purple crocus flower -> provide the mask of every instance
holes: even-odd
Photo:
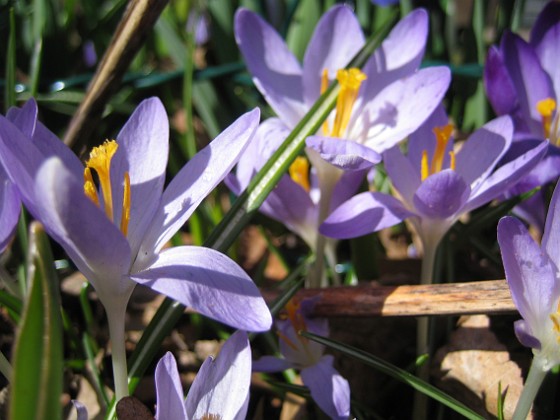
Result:
[[[514,217],[503,217],[498,224],[498,239],[507,280],[514,303],[523,319],[515,322],[514,326],[516,335],[523,345],[533,349],[536,365],[545,372],[560,363],[560,259],[560,188],[557,186],[551,200],[541,245],[536,244],[525,226]]]
[[[395,188],[400,195],[400,199],[377,192],[365,192],[352,198],[335,210],[319,229],[324,235],[337,238],[351,238],[374,232],[409,218],[416,228],[425,247],[435,251],[438,243],[455,221],[462,215],[496,198],[521,179],[539,162],[546,150],[546,142],[540,143],[506,164],[498,167],[498,163],[512,144],[513,124],[508,116],[500,117],[488,123],[471,135],[455,156],[451,148],[452,126],[446,126],[447,118],[442,109],[438,109],[419,130],[410,136],[408,155],[404,155],[398,146],[384,153],[385,168]],[[435,127],[434,133],[429,132]]]
[[[484,75],[484,81],[489,100],[495,112],[499,115],[509,115],[513,118],[515,130],[514,138],[519,145],[513,146],[521,150],[526,149],[539,140],[550,139],[549,149],[539,165],[525,179],[506,195],[513,196],[554,180],[560,175],[560,115],[557,102],[560,97],[560,67],[557,62],[558,52],[560,48],[560,3],[550,2],[542,11],[534,25],[529,42],[510,32],[504,34],[499,47],[493,47],[489,50]],[[536,226],[542,229],[545,214],[544,195],[539,192],[533,197],[516,208],[516,213]],[[512,157],[505,155],[506,161]]]
[[[275,372],[293,368],[300,370],[301,378],[305,386],[309,388],[312,398],[323,411],[333,419],[347,419],[350,414],[350,390],[348,382],[333,367],[334,356],[324,354],[324,346],[308,339],[298,334],[299,331],[307,331],[317,335],[327,337],[329,333],[328,321],[324,319],[307,317],[316,301],[307,298],[296,304],[292,299],[286,306],[287,319],[276,321],[277,331],[280,338],[280,351],[284,357],[284,359],[266,355],[253,363],[253,370],[263,372]]]
[[[194,211],[197,206],[231,169],[250,140],[258,124],[259,112],[255,110],[241,117],[185,165],[164,190],[164,181],[168,155],[168,119],[162,104],[156,97],[141,102],[114,141],[107,141],[92,151],[86,166],[53,134],[37,120],[37,104],[31,99],[23,108],[12,110],[12,121],[0,116],[0,160],[9,176],[16,184],[24,203],[34,217],[43,223],[47,232],[60,243],[79,269],[93,285],[105,308],[125,307],[135,285],[139,283],[167,295],[207,316],[238,328],[253,331],[269,330],[272,320],[267,307],[254,283],[238,265],[222,253],[203,247],[183,246],[162,249]],[[91,171],[96,171],[99,188],[93,181]]]
[[[237,42],[256,85],[289,132],[295,127],[335,76],[341,85],[337,110],[331,115],[320,133],[306,140],[308,148],[314,149],[322,158],[343,169],[359,169],[362,164],[370,166],[379,161],[378,154],[398,143],[414,130],[430,115],[442,98],[450,82],[450,71],[443,66],[417,70],[423,56],[428,28],[428,18],[425,10],[417,9],[396,25],[382,45],[366,63],[362,72],[357,69],[341,71],[366,42],[357,19],[347,6],[335,6],[322,16],[308,45],[302,66],[297,60],[276,31],[255,13],[241,8],[235,16],[235,33]],[[340,139],[352,141],[340,143]]]
[[[16,188],[0,165],[0,247],[0,254],[4,251],[10,242],[15,232],[19,218],[21,207],[21,202]]]
[[[251,350],[246,333],[238,330],[224,344],[216,358],[209,357],[202,365],[185,399],[175,359],[169,351],[160,360],[156,368],[155,379],[157,395],[156,420],[197,419],[224,419],[241,420],[245,418],[249,401],[249,391],[251,379]]]

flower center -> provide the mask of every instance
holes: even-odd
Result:
[[[305,345],[307,339],[299,334],[298,335],[299,331],[306,331],[306,327],[305,320],[300,310],[300,302],[296,303],[294,299],[290,299],[286,305],[284,311],[281,315],[280,319],[285,319],[289,320],[300,341]],[[298,346],[288,337],[280,331],[276,331],[280,339],[281,339],[293,349],[298,352]]]
[[[360,69],[356,68],[347,69],[342,69],[337,71],[336,78],[341,87],[336,103],[335,118],[333,125],[332,130],[329,129],[329,125],[327,121],[324,122],[322,128],[324,135],[332,137],[341,137],[345,130],[350,120],[352,109],[357,98],[358,92],[362,83],[367,77]],[[328,70],[324,69],[322,74],[321,85],[321,95],[325,92],[328,86]]]
[[[430,165],[429,162],[428,153],[425,149],[422,154],[421,167],[421,179],[423,181],[429,176],[439,172],[442,170],[446,147],[451,137],[454,128],[452,124],[447,124],[446,126],[436,127],[433,129],[436,139],[436,146],[432,160]],[[450,161],[450,169],[455,170],[455,155],[453,151],[449,151]]]
[[[302,187],[306,192],[310,192],[309,169],[309,164],[308,160],[304,157],[298,156],[290,166],[289,170],[289,174],[291,178],[294,182]]]
[[[90,157],[86,164],[84,171],[84,193],[88,197],[100,208],[100,202],[97,188],[94,182],[91,171],[92,169],[96,171],[99,182],[100,190],[103,197],[104,209],[107,217],[114,223],[112,191],[110,173],[110,167],[111,161],[118,148],[118,145],[115,140],[107,141],[100,146],[94,147],[90,153]],[[120,224],[120,230],[126,237],[130,216],[130,207],[131,203],[130,198],[130,178],[127,171],[124,175],[124,188],[122,206],[122,212]]]
[[[546,98],[537,102],[536,107],[538,112],[541,116],[544,137],[550,140],[552,143],[557,144],[558,140],[559,116],[557,112],[555,118],[555,112],[557,104],[555,100],[551,98]]]
[[[559,299],[556,312],[549,315],[549,316],[553,323],[553,330],[556,334],[556,339],[559,344],[560,344],[560,301]]]

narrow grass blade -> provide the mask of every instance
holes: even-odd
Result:
[[[9,12],[10,13],[9,20],[10,24],[7,51],[7,57],[5,70],[6,76],[5,99],[5,110],[7,111],[10,107],[15,105],[15,82],[16,60],[16,35],[14,10],[12,6]]]
[[[60,400],[62,389],[63,355],[62,336],[62,324],[60,312],[60,300],[58,288],[58,282],[48,239],[41,225],[34,222],[30,227],[30,258],[28,274],[30,287],[24,309],[22,322],[16,339],[9,418],[13,420],[26,419],[59,419],[62,415]]]

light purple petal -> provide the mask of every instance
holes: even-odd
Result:
[[[410,159],[407,159],[402,153],[399,146],[394,146],[394,147],[384,152],[383,158],[385,169],[394,187],[400,194],[405,202],[412,206],[413,198],[414,195],[421,183],[421,173],[413,164]]]
[[[105,304],[110,299],[126,296],[127,299],[134,286],[132,282],[122,276],[128,272],[131,262],[130,248],[126,239],[119,230],[106,216],[83,192],[83,186],[65,166],[59,158],[51,157],[41,166],[36,176],[35,198],[37,202],[37,211],[36,218],[44,224],[46,230],[66,251],[80,270],[90,281]]]
[[[542,126],[541,117],[537,110],[536,106],[539,101],[546,98],[554,98],[554,93],[550,80],[542,68],[535,52],[525,41],[515,34],[509,33],[505,33],[502,38],[502,50],[505,64],[507,67],[518,96],[521,115],[532,133],[537,134],[542,133]]]
[[[71,400],[72,403],[77,413],[77,420],[88,420],[88,412],[86,406],[80,402],[76,400]]]
[[[210,357],[203,363],[189,391],[186,402],[188,419],[215,418],[226,419],[241,420],[245,419],[249,400],[249,391],[251,379],[251,351],[246,332],[236,331],[224,344],[215,361]]]
[[[306,111],[303,101],[302,72],[301,67],[297,60],[288,49],[285,43],[274,29],[256,14],[246,9],[240,8],[235,15],[235,35],[237,43],[243,55],[248,68],[253,77],[255,84],[279,117],[293,128],[304,115]]]
[[[357,195],[344,203],[333,212],[320,227],[319,231],[326,236],[341,239],[351,238],[360,236],[377,231],[384,228],[392,226],[415,214],[404,208],[401,202],[387,194],[366,192]]]
[[[155,380],[157,401],[156,408],[156,414],[155,418],[158,420],[164,420],[187,419],[187,413],[185,405],[183,391],[176,361],[171,352],[167,352],[159,361],[156,367],[155,374]]]
[[[129,172],[131,187],[131,197],[130,220],[127,236],[131,245],[133,256],[137,252],[141,240],[159,205],[163,188],[169,148],[169,126],[167,116],[161,101],[157,98],[152,98],[144,101],[138,106],[118,135],[117,140],[119,147],[111,163],[111,176],[113,196],[114,220],[121,220],[124,173]]]
[[[524,320],[518,320],[514,322],[514,331],[516,336],[522,345],[527,347],[536,349],[541,350],[541,344],[539,340],[531,334],[531,330],[529,324]]]
[[[541,65],[552,81],[555,94],[552,98],[558,100],[560,93],[560,58],[558,52],[560,45],[560,7],[556,5],[554,13],[556,16],[556,22],[545,34],[540,42],[536,45],[535,50],[540,60]],[[558,107],[555,112],[558,113]]]
[[[21,209],[21,202],[16,187],[8,178],[1,165],[0,166],[0,247],[0,254],[4,251],[14,235],[18,222]]]
[[[380,153],[396,145],[417,128],[430,116],[442,99],[450,83],[450,70],[445,67],[430,67],[419,71],[408,77],[399,80],[386,87],[370,102],[354,113],[347,132],[347,137],[365,145]]]
[[[513,124],[509,116],[503,116],[493,120],[474,132],[462,146],[461,150],[456,154],[456,172],[462,177],[466,184],[470,185],[472,191],[476,191],[478,187],[490,174],[500,159],[509,148],[511,144],[513,132]]]
[[[177,174],[164,191],[159,207],[156,212],[144,239],[139,252],[140,259],[136,262],[138,270],[142,269],[142,264],[151,259],[177,231],[191,215],[199,204],[223,179],[230,171],[250,141],[257,126],[260,114],[258,108],[241,116],[206,147],[196,154]]]
[[[190,307],[211,318],[237,328],[249,331],[265,331],[269,329],[272,323],[271,315],[258,289],[250,278],[235,262],[225,255],[217,251],[207,248],[192,246],[179,246],[162,251],[155,262],[145,270],[131,275],[132,280],[149,287],[178,301],[184,305]]]
[[[259,359],[255,361],[253,361],[252,370],[256,372],[279,372],[293,367],[292,363],[285,359],[278,358],[273,356],[264,356]]]
[[[306,105],[310,106],[316,101],[320,94],[320,89],[323,70],[329,70],[330,81],[335,78],[337,70],[344,68],[364,44],[365,40],[358,20],[349,8],[341,5],[333,7],[321,17],[306,50],[303,67],[303,94]]]
[[[414,205],[420,215],[432,219],[446,219],[458,213],[467,201],[470,191],[469,187],[457,172],[448,169],[432,175],[425,179],[417,190],[413,198]]]
[[[512,298],[523,319],[527,322],[532,335],[538,332],[543,321],[547,320],[553,307],[556,308],[556,302],[559,292],[559,281],[556,277],[556,271],[549,258],[531,237],[523,224],[517,219],[510,217],[506,217],[501,219],[498,225],[498,241],[500,248],[507,281],[509,286]]]
[[[535,147],[524,154],[500,167],[485,180],[480,185],[477,190],[473,193],[463,211],[466,212],[476,208],[496,198],[513,186],[536,166],[545,154],[548,146],[548,142],[542,142]]]
[[[424,9],[416,9],[398,23],[364,66],[363,70],[368,78],[363,82],[360,93],[362,103],[366,103],[376,96],[382,89],[397,80],[413,73],[419,66],[423,56],[428,32],[428,15]]]
[[[544,231],[541,244],[542,247],[547,253],[556,266],[557,269],[560,269],[560,228],[559,230],[560,222],[560,189],[557,184],[550,202],[546,219]]]
[[[348,381],[345,379],[332,367],[333,357],[329,355],[322,357],[320,362],[313,366],[306,368],[301,371],[302,382],[309,388],[312,397],[317,404],[330,418],[344,420],[348,419],[350,412],[350,389]]]
[[[311,136],[306,139],[306,145],[311,148],[317,151],[323,159],[338,168],[349,171],[361,171],[370,168],[381,161],[381,157],[378,153],[367,147],[352,141],[337,138],[317,136]]]
[[[12,107],[7,111],[6,118],[12,122],[27,138],[32,138],[36,128],[38,110],[37,103],[33,97],[24,104],[22,108]]]
[[[505,64],[501,51],[497,47],[493,46],[489,49],[484,70],[484,84],[488,99],[497,115],[503,115],[513,113],[519,105],[516,89],[510,76],[508,69]]]
[[[330,208],[331,212],[353,196],[359,188],[369,170],[369,169],[362,171],[346,171],[344,172],[335,186],[331,197]]]

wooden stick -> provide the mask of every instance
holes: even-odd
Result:
[[[302,289],[296,294],[296,299],[319,296],[312,315],[324,317],[361,317],[382,316],[386,317],[401,316],[486,314],[508,314],[516,312],[516,308],[511,298],[508,286],[505,280],[482,281],[448,284],[392,286],[371,285],[352,287],[346,286],[321,289]]]
[[[105,105],[118,86],[130,63],[142,45],[144,40],[154,25],[163,9],[167,4],[169,0],[131,0],[116,30],[112,40],[89,85],[84,99],[71,121],[67,132],[64,141],[69,147],[78,147],[87,144],[90,136],[100,119]]]

